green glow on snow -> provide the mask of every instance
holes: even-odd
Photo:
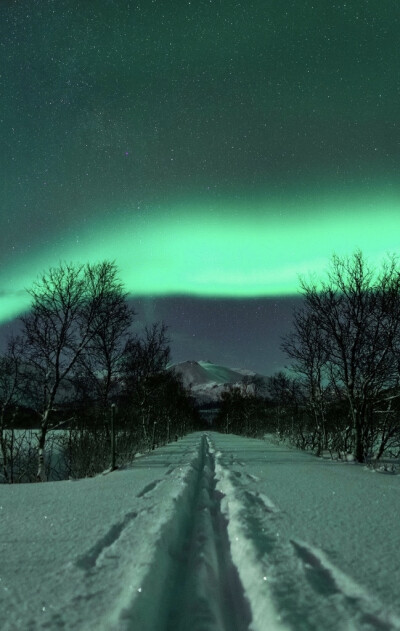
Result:
[[[132,296],[189,295],[207,297],[254,297],[294,295],[299,289],[298,275],[323,272],[333,253],[348,255],[359,247],[372,262],[381,260],[385,254],[399,251],[400,218],[400,203],[398,195],[381,194],[369,195],[337,195],[283,199],[254,198],[248,204],[243,200],[219,200],[205,204],[191,201],[167,204],[139,218],[125,208],[116,208],[110,219],[79,231],[79,238],[64,239],[63,246],[58,243],[36,252],[0,273],[0,323],[11,319],[29,307],[29,298],[23,290],[31,286],[37,275],[62,261],[91,262],[107,259],[116,260],[124,285]]]

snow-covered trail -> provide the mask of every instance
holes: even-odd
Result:
[[[136,460],[130,468],[88,480],[0,488],[0,630],[43,629],[126,631],[213,631],[348,630],[400,630],[400,579],[399,568],[400,530],[398,520],[389,527],[376,508],[387,511],[399,497],[399,479],[370,474],[360,468],[323,462],[306,454],[258,441],[211,433],[196,433]],[[363,519],[369,515],[370,523],[365,526]],[[389,521],[398,510],[386,515]],[[352,515],[349,505],[358,508]],[[370,546],[371,531],[375,546]],[[366,545],[363,556],[358,552]]]
[[[216,453],[218,488],[224,493],[233,557],[253,604],[252,610],[257,629],[262,629],[266,603],[271,602],[285,628],[297,630],[345,630],[400,629],[400,574],[399,570],[400,526],[397,520],[400,480],[372,474],[362,468],[323,461],[305,453],[256,441],[213,434],[213,440],[220,450]],[[248,563],[250,558],[255,560],[251,568]],[[263,579],[266,585],[265,591],[261,587]]]
[[[248,603],[244,595],[237,571],[231,559],[226,520],[221,510],[221,493],[216,490],[214,457],[210,451],[208,439],[204,435],[199,441],[199,456],[193,464],[186,487],[179,500],[172,528],[171,523],[163,534],[163,540],[142,588],[143,597],[134,599],[131,608],[123,614],[127,621],[127,629],[138,629],[160,631],[199,631],[205,629],[209,631],[244,631],[248,629],[251,617]],[[164,575],[160,581],[160,568],[164,568]],[[158,596],[154,602],[154,593]]]

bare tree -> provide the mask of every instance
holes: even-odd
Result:
[[[271,376],[267,378],[267,391],[273,407],[274,415],[274,424],[276,433],[279,438],[294,432],[294,420],[298,413],[299,407],[303,397],[302,389],[300,382],[282,371],[278,371]],[[301,426],[296,429],[301,432]]]
[[[329,338],[319,326],[315,315],[310,309],[302,308],[294,312],[293,331],[286,336],[281,347],[294,362],[290,368],[298,377],[313,420],[314,428],[317,440],[317,454],[327,447],[326,414],[326,403],[327,395],[330,390],[328,369],[329,351]]]
[[[111,395],[118,393],[118,383],[120,379],[126,343],[133,320],[134,312],[129,306],[126,300],[127,296],[123,289],[121,284],[115,283],[109,292],[105,293],[101,308],[96,317],[98,322],[95,328],[95,333],[80,356],[77,364],[78,374],[87,382],[85,387],[91,390],[93,398],[100,402],[101,408],[104,414],[108,409]]]
[[[390,256],[378,272],[368,265],[361,252],[357,250],[352,257],[340,258],[334,255],[326,280],[308,282],[301,280],[301,287],[305,301],[305,316],[297,315],[295,332],[286,343],[286,350],[303,370],[308,370],[309,383],[320,388],[318,381],[322,366],[328,372],[332,388],[345,394],[348,404],[356,460],[363,462],[371,445],[371,429],[374,407],[386,389],[394,386],[397,381],[397,359],[399,348],[400,326],[400,275],[396,259]],[[328,354],[324,358],[324,348]]]
[[[82,354],[100,331],[110,295],[120,290],[115,263],[105,262],[93,265],[60,264],[58,268],[52,268],[38,280],[28,292],[32,299],[31,313],[22,319],[27,350],[26,355],[32,376],[40,388],[40,395],[36,402],[37,408],[40,418],[40,430],[38,436],[38,480],[45,480],[44,449],[51,416],[61,389]]]
[[[170,348],[166,325],[162,323],[155,323],[150,327],[146,327],[143,337],[131,338],[126,345],[124,365],[124,376],[126,397],[130,402],[131,406],[137,409],[142,427],[142,434],[145,444],[151,445],[150,426],[151,412],[155,405],[160,404],[157,395],[163,385],[163,381],[159,379],[159,375],[165,370],[170,358]]]
[[[8,482],[9,478],[8,462],[9,456],[12,460],[12,453],[10,453],[10,446],[6,432],[6,414],[9,413],[9,423],[14,421],[20,394],[21,380],[22,357],[23,343],[21,337],[11,337],[8,343],[6,353],[0,359],[0,446],[2,458],[2,467],[4,479]]]

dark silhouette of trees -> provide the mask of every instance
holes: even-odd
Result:
[[[265,380],[257,376],[246,376],[240,385],[230,385],[222,392],[220,406],[215,421],[216,428],[225,433],[236,433],[254,437],[259,435],[266,429],[268,422],[268,400],[266,396],[266,385]]]
[[[294,426],[294,419],[298,418],[298,414],[302,400],[302,394],[299,382],[282,371],[278,371],[272,376],[267,378],[266,386],[270,404],[270,418],[272,422],[272,426],[279,439],[280,438],[293,434]],[[298,423],[297,428],[301,435],[302,424]]]
[[[29,292],[32,299],[32,305],[30,313],[22,319],[26,349],[25,353],[28,367],[39,393],[34,402],[40,419],[40,430],[38,438],[38,455],[39,459],[37,476],[38,480],[46,480],[44,457],[45,444],[51,416],[62,386],[66,384],[79,360],[91,344],[97,351],[104,328],[104,319],[115,297],[122,294],[122,287],[118,279],[116,265],[107,261],[94,265],[82,265],[62,264],[56,268],[52,268],[37,281]]]
[[[351,256],[342,258],[333,256],[327,275],[322,280],[300,281],[304,302],[294,313],[292,332],[285,336],[281,347],[292,361],[289,372],[279,372],[266,379],[265,386],[257,391],[249,383],[229,388],[223,393],[216,423],[219,430],[253,436],[272,432],[280,439],[289,440],[297,447],[313,450],[318,455],[327,450],[340,457],[353,458],[360,462],[379,459],[385,452],[398,458],[400,451],[400,271],[397,259],[390,255],[378,269],[370,266],[359,250]]]
[[[361,252],[357,250],[352,257],[342,258],[334,255],[326,280],[308,282],[301,280],[301,287],[304,298],[304,307],[294,314],[294,332],[285,339],[282,346],[290,358],[294,360],[293,369],[301,379],[307,402],[313,413],[315,426],[320,432],[319,449],[327,445],[326,412],[327,399],[333,396],[346,401],[348,416],[346,443],[359,462],[363,462],[371,451],[376,440],[378,408],[384,405],[382,412],[389,420],[390,412],[387,394],[397,388],[399,373],[400,329],[400,274],[396,258],[392,257],[385,261],[379,271],[369,266]],[[385,417],[381,416],[378,426]]]
[[[73,383],[83,399],[95,401],[99,416],[108,417],[111,399],[115,399],[119,396],[122,366],[127,341],[130,335],[130,330],[133,323],[134,312],[127,303],[127,294],[123,291],[122,284],[116,284],[105,295],[101,305],[96,315],[96,322],[94,326],[95,333],[78,358],[72,379]]]
[[[42,275],[29,291],[32,301],[31,310],[22,319],[21,339],[10,341],[7,352],[0,360],[0,455],[4,481],[8,480],[14,446],[8,444],[5,429],[11,422],[19,405],[25,425],[37,428],[38,455],[37,480],[46,481],[49,466],[44,457],[49,450],[49,430],[60,429],[64,432],[51,432],[51,442],[57,452],[57,463],[72,476],[92,475],[105,468],[110,460],[113,469],[118,461],[130,460],[139,449],[150,449],[183,435],[199,424],[194,403],[177,375],[166,368],[170,359],[170,349],[166,326],[161,322],[145,328],[143,335],[133,335],[131,329],[134,313],[130,308],[114,262],[105,261],[95,265],[61,264]],[[29,456],[29,467],[22,466],[17,479],[32,480],[31,442],[25,449]],[[18,444],[23,459],[24,439],[21,435]]]
[[[22,379],[22,365],[23,343],[21,337],[11,337],[8,343],[6,353],[0,357],[0,445],[2,460],[2,474],[6,482],[12,481],[13,477],[12,471],[13,451],[13,437],[12,428],[17,411],[17,405],[21,395]]]
[[[158,423],[154,416],[157,409],[162,402],[162,394],[165,383],[164,375],[170,359],[170,349],[166,326],[162,323],[155,323],[150,327],[146,327],[143,337],[137,336],[128,340],[125,349],[123,365],[124,397],[133,422],[141,426],[141,438],[146,446],[154,445],[155,428],[154,423]]]
[[[319,326],[316,315],[305,308],[301,308],[294,313],[293,326],[293,332],[287,335],[282,345],[283,350],[294,361],[290,369],[297,375],[299,393],[304,405],[308,408],[310,418],[309,422],[312,426],[312,443],[318,442],[318,453],[327,448],[326,409],[327,399],[329,392],[329,377],[328,370],[329,348],[329,341],[328,337]]]

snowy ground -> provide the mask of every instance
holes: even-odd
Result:
[[[265,631],[286,629],[303,630],[400,630],[400,477],[370,472],[361,466],[334,463],[266,442],[210,433],[197,433],[138,459],[127,469],[86,480],[0,487],[0,630],[7,631],[46,629],[88,631]]]

